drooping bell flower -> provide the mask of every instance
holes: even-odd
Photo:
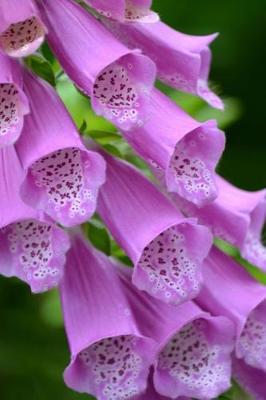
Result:
[[[244,269],[228,256],[222,253],[220,250],[213,248],[203,264],[203,270],[204,282],[202,291],[196,300],[200,306],[215,315],[224,315],[233,321],[236,331],[236,342],[235,351],[236,357],[245,361],[245,363],[253,367],[266,371],[266,287],[260,284],[251,277]]]
[[[131,270],[115,265],[116,269],[124,288],[124,292],[129,302],[132,313],[140,323],[141,329],[143,334],[152,338],[159,344],[156,361],[154,365],[154,375],[153,380],[156,391],[163,396],[175,399],[181,396],[187,396],[199,399],[213,399],[230,387],[231,369],[231,359],[230,355],[234,347],[234,327],[229,319],[222,317],[212,317],[209,313],[203,312],[194,302],[187,302],[178,306],[172,306],[152,298],[143,292],[138,291],[130,282]]]
[[[259,369],[254,368],[248,365],[242,360],[238,359],[234,357],[233,359],[232,372],[233,378],[238,382],[248,395],[252,396],[251,399],[258,400],[265,400],[266,386],[266,373]]]
[[[187,219],[160,193],[154,185],[132,166],[109,155],[105,154],[105,159],[107,163],[107,179],[100,192],[97,209],[101,217],[115,239],[131,259],[134,264],[133,282],[137,287],[166,302],[178,304],[194,297],[198,294],[201,284],[201,263],[208,253],[212,241],[212,237],[206,228],[197,224],[195,220]]]
[[[131,22],[135,21],[147,23],[151,22],[155,22],[159,19],[158,15],[150,10],[152,4],[152,0],[85,0],[85,2],[96,10],[100,14],[106,17],[123,22]]]
[[[112,398],[121,399],[130,398],[141,393],[146,390],[149,369],[154,359],[156,344],[153,340],[142,335],[132,314],[115,271],[110,266],[110,262],[106,256],[91,247],[82,237],[75,235],[72,239],[72,247],[68,254],[65,274],[60,288],[65,326],[71,353],[71,362],[65,371],[64,378],[67,385],[78,392],[92,393],[99,400],[108,400]]]
[[[24,201],[29,205],[44,212],[64,226],[69,227],[79,224],[87,220],[95,211],[99,186],[105,181],[105,164],[101,156],[95,152],[87,150],[82,143],[75,126],[63,104],[52,87],[25,70],[24,75],[24,88],[30,103],[31,113],[27,116],[22,134],[16,145],[18,153],[26,173],[21,189],[21,195]]]
[[[29,112],[28,101],[22,89],[22,77],[20,67],[17,63],[0,53],[0,149],[6,146],[13,144],[18,138],[22,130],[24,119],[24,115]]]
[[[102,20],[105,24],[114,35],[129,48],[139,48],[156,63],[158,78],[167,85],[179,90],[200,96],[212,106],[219,109],[223,109],[223,103],[219,97],[207,87],[211,61],[211,52],[209,46],[214,39],[216,38],[217,34],[205,36],[192,36],[177,31],[160,21],[152,24],[148,24],[139,22],[127,24],[120,23],[116,21]]]
[[[149,119],[144,126],[135,129],[129,132],[122,132],[125,138],[139,155],[150,165],[154,172],[166,187],[169,192],[174,192],[185,199],[198,205],[202,206],[214,200],[217,195],[214,170],[224,149],[225,143],[225,138],[223,133],[217,129],[216,121],[209,121],[205,123],[200,123],[189,116],[171,100],[158,90],[154,89],[151,98]]]
[[[195,207],[194,205],[183,200],[178,197],[175,197],[176,204],[182,208],[187,215],[199,218],[200,222],[210,227],[213,231],[214,235],[226,241],[239,248],[241,255],[254,265],[266,270],[266,250],[261,241],[261,237],[264,224],[266,220],[266,190],[251,192],[239,189],[217,175],[217,183],[219,194],[216,200],[202,208]]]
[[[40,47],[44,40],[47,32],[46,28],[40,17],[38,10],[33,0],[0,0],[0,51],[4,52],[11,57],[24,57],[33,53]]]
[[[85,94],[91,97],[92,107],[96,113],[103,116],[120,127],[127,130],[138,124],[142,124],[146,119],[150,94],[155,79],[156,71],[155,64],[148,58],[140,54],[139,50],[133,51],[128,49],[113,37],[104,26],[79,5],[70,0],[39,0],[40,8],[49,29],[48,40],[51,47],[66,73]]]
[[[0,170],[1,174],[0,197],[0,274],[9,277],[15,276],[29,284],[33,293],[39,293],[57,286],[63,275],[65,260],[65,255],[69,248],[68,236],[59,228],[22,202],[19,193],[19,187],[23,178],[23,172],[22,167],[13,145],[0,150]]]

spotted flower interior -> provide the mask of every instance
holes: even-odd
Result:
[[[191,226],[187,223],[170,227],[159,235],[148,244],[142,254],[137,266],[139,277],[144,286],[145,290],[157,298],[170,303],[179,304],[196,296],[200,290],[202,278],[200,268],[200,262],[193,257],[193,251],[190,251],[190,242],[189,238],[191,234],[193,235]]]
[[[33,292],[42,292],[57,286],[62,277],[65,260],[65,253],[68,248],[68,240],[64,233],[57,228],[47,223],[37,221],[37,220],[30,219],[12,224],[0,230],[0,264],[6,269],[5,274],[9,276],[16,276],[29,284]]]
[[[86,380],[91,389],[91,393],[103,400],[116,400],[129,399],[138,394],[145,388],[147,376],[147,372],[143,374],[145,361],[141,352],[141,340],[131,335],[120,336],[104,339],[90,346],[79,354],[79,361],[85,371]]]
[[[66,226],[72,226],[84,222],[94,212],[97,193],[97,189],[92,176],[94,168],[93,162],[88,153],[77,148],[69,148],[56,151],[40,159],[33,164],[28,172],[27,179],[22,190],[22,194],[29,205],[34,205],[43,210],[54,219]]]
[[[155,383],[158,391],[165,395],[176,393],[177,396],[181,395],[195,397],[199,399],[213,399],[223,391],[230,386],[230,361],[228,348],[221,341],[219,337],[216,337],[216,332],[211,322],[201,318],[193,321],[185,326],[171,338],[159,355],[157,370],[157,375]]]
[[[218,131],[201,128],[198,128],[188,134],[180,141],[176,145],[175,150],[171,158],[167,174],[168,185],[170,190],[177,193],[186,199],[199,206],[202,206],[212,201],[216,198],[217,194],[214,171],[220,156],[221,150],[221,142],[217,136],[218,135],[222,136]]]
[[[14,143],[18,137],[20,133],[23,123],[23,113],[21,100],[19,92],[15,84],[9,83],[0,83],[0,147],[3,146]]]
[[[15,57],[24,57],[32,53],[38,49],[44,40],[45,34],[45,30],[44,26],[38,17],[33,16],[23,21],[12,24],[6,30],[0,34],[0,45],[2,50],[10,56]]]
[[[251,312],[243,329],[238,343],[236,352],[238,357],[243,359],[246,363],[253,367],[266,371],[266,301],[264,301]]]
[[[140,126],[144,123],[147,110],[147,106],[149,94],[149,89],[152,84],[153,76],[154,71],[150,71],[150,76],[147,72],[147,61],[143,56],[131,54],[123,57],[103,70],[97,78],[94,84],[93,91],[92,103],[95,110],[98,114],[102,115],[125,130],[127,130],[136,125]]]

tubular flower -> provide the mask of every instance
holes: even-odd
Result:
[[[254,368],[248,365],[242,360],[234,358],[232,367],[233,367],[232,373],[234,378],[243,388],[249,395],[251,395],[254,400],[265,400],[266,386],[266,375],[264,371]]]
[[[0,167],[1,175],[0,198],[0,208],[5,211],[1,213],[0,222],[0,274],[8,277],[15,276],[29,284],[33,293],[42,292],[51,288],[57,286],[62,277],[65,260],[65,254],[69,248],[69,243],[67,235],[60,229],[43,217],[38,213],[24,204],[21,200],[18,192],[23,176],[23,171],[15,150],[13,146],[0,150]]]
[[[159,19],[158,15],[150,10],[152,0],[94,0],[85,0],[85,2],[96,10],[100,14],[106,17],[123,22],[131,22],[135,21],[140,22],[155,22]]]
[[[81,90],[90,97],[93,108],[96,113],[103,116],[125,130],[131,129],[135,125],[142,124],[146,119],[150,94],[155,79],[156,71],[154,63],[145,56],[141,55],[139,51],[131,51],[117,41],[100,22],[71,0],[39,0],[41,10],[49,28],[48,41],[65,71]]]
[[[94,152],[85,150],[74,124],[56,93],[49,85],[25,71],[24,76],[25,91],[30,102],[31,112],[25,120],[25,124],[22,135],[16,145],[19,156],[26,171],[26,176],[21,187],[21,195],[24,201],[31,206],[45,212],[55,220],[67,227],[79,224],[87,220],[95,211],[99,186],[105,181],[105,164],[101,156]]]
[[[22,89],[22,76],[20,66],[14,61],[8,58],[0,52],[0,149],[6,146],[13,144],[18,138],[22,129],[25,115],[29,112],[28,101]]]
[[[211,61],[211,52],[209,46],[212,41],[218,36],[216,34],[205,36],[191,36],[177,31],[160,21],[152,24],[147,24],[139,22],[127,24],[123,24],[115,21],[103,20],[104,23],[115,36],[129,48],[139,48],[156,63],[158,78],[167,85],[179,90],[200,96],[212,106],[219,109],[223,109],[223,103],[217,95],[208,88],[208,79]]]
[[[247,364],[253,367],[266,371],[266,288],[251,278],[249,274],[228,256],[222,253],[217,249],[212,249],[211,253],[205,261],[203,266],[204,284],[201,292],[197,299],[198,304],[215,315],[225,315],[233,321],[236,331],[236,342],[235,351],[236,357],[243,360]],[[221,287],[221,293],[216,289]]]
[[[130,285],[130,273],[127,269],[116,267],[119,277],[123,284],[125,293],[129,301],[132,312],[141,323],[142,333],[154,339],[158,344],[157,358],[154,364],[154,383],[156,391],[163,396],[175,399],[179,396],[187,396],[199,399],[212,399],[230,387],[231,365],[231,359],[230,355],[234,347],[234,326],[226,317],[211,317],[209,313],[203,312],[194,302],[187,302],[178,306],[170,306],[152,298]]]
[[[8,55],[12,57],[24,57],[29,55],[34,52],[40,47],[44,40],[47,32],[46,28],[41,19],[37,8],[33,0],[0,0],[0,49]]]
[[[68,254],[65,275],[60,289],[66,330],[71,352],[71,362],[64,374],[66,384],[77,391],[90,393],[96,396],[98,400],[123,399],[128,399],[145,391],[147,384],[147,378],[150,366],[154,360],[156,344],[153,340],[142,335],[130,310],[117,276],[110,266],[110,261],[101,253],[92,248],[81,236],[75,234],[72,238],[72,248]]]
[[[266,190],[254,192],[250,192],[237,188],[222,178],[217,176],[217,185],[219,190],[219,194],[216,200],[202,208],[198,208],[178,197],[174,197],[177,205],[182,208],[187,215],[193,216],[199,218],[200,222],[210,227],[215,236],[227,241],[240,249],[242,256],[252,263],[265,270],[266,270],[266,250],[261,241],[262,230],[266,219]]]
[[[154,89],[151,99],[149,119],[145,125],[128,132],[122,132],[127,140],[134,149],[152,168],[155,174],[158,176],[169,192],[176,192],[180,196],[197,205],[202,206],[214,200],[217,196],[217,191],[214,171],[224,149],[225,143],[224,133],[217,129],[216,121],[209,121],[205,123],[200,123],[189,116],[172,101],[158,90]]]
[[[137,287],[166,302],[178,304],[194,297],[198,294],[201,286],[201,263],[208,253],[212,240],[210,233],[205,227],[197,225],[196,221],[184,218],[162,194],[145,178],[133,167],[106,154],[105,158],[107,162],[107,181],[102,187],[100,192],[97,210],[105,223],[116,240],[132,260],[135,266],[133,277],[133,282]]]

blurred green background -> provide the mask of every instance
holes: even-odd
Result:
[[[227,148],[220,166],[220,172],[234,183],[246,189],[256,189],[266,186],[265,161],[266,136],[264,123],[266,114],[264,110],[266,55],[265,49],[266,25],[265,2],[261,0],[253,0],[252,2],[225,0],[221,2],[210,0],[197,1],[181,0],[154,0],[154,9],[159,12],[163,20],[183,32],[194,34],[208,34],[216,31],[220,32],[220,36],[213,45],[213,64],[211,79],[215,88],[227,100],[227,108],[225,113],[214,112],[199,100],[191,96],[185,96],[171,92],[170,94],[192,114],[196,117],[202,119],[217,117],[221,127],[226,129],[227,137]],[[88,396],[78,395],[64,387],[62,373],[69,360],[66,341],[63,331],[59,302],[56,291],[44,295],[32,296],[28,288],[15,279],[0,279],[0,400],[43,400],[58,399],[63,400],[88,399]],[[58,85],[60,93],[66,102],[79,126],[81,125],[83,114],[87,109],[88,102],[76,92],[72,95],[74,89],[62,80]],[[95,129],[104,129],[107,125],[100,120],[93,118],[91,112],[86,114],[88,119]]]

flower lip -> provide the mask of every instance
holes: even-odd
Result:
[[[222,317],[214,318],[203,312],[182,326],[180,330],[166,339],[158,355],[158,360],[155,367],[154,382],[156,390],[161,394],[168,397],[175,398],[181,396],[188,396],[207,399],[213,398],[220,394],[230,387],[231,365],[230,353],[233,351],[233,343],[232,326],[229,321]]]
[[[133,51],[123,56],[100,72],[94,81],[92,99],[92,105],[96,113],[103,116],[126,131],[132,129],[133,126],[142,126],[145,122],[148,115],[149,99],[151,90],[155,79],[156,71],[155,64],[145,56],[141,55],[138,51]]]
[[[67,227],[71,227],[84,222],[94,213],[99,185],[103,183],[104,178],[102,172],[104,165],[99,155],[95,153],[91,152],[80,146],[81,147],[62,148],[48,154],[37,160],[28,167],[28,171],[25,179],[21,187],[21,195],[25,202],[30,205],[39,209],[43,210],[55,220]]]
[[[47,32],[46,28],[38,16],[33,15],[25,20],[13,23],[4,31],[0,33],[0,46],[3,51],[8,55],[12,57],[25,57],[33,53],[40,47],[44,40]]]

